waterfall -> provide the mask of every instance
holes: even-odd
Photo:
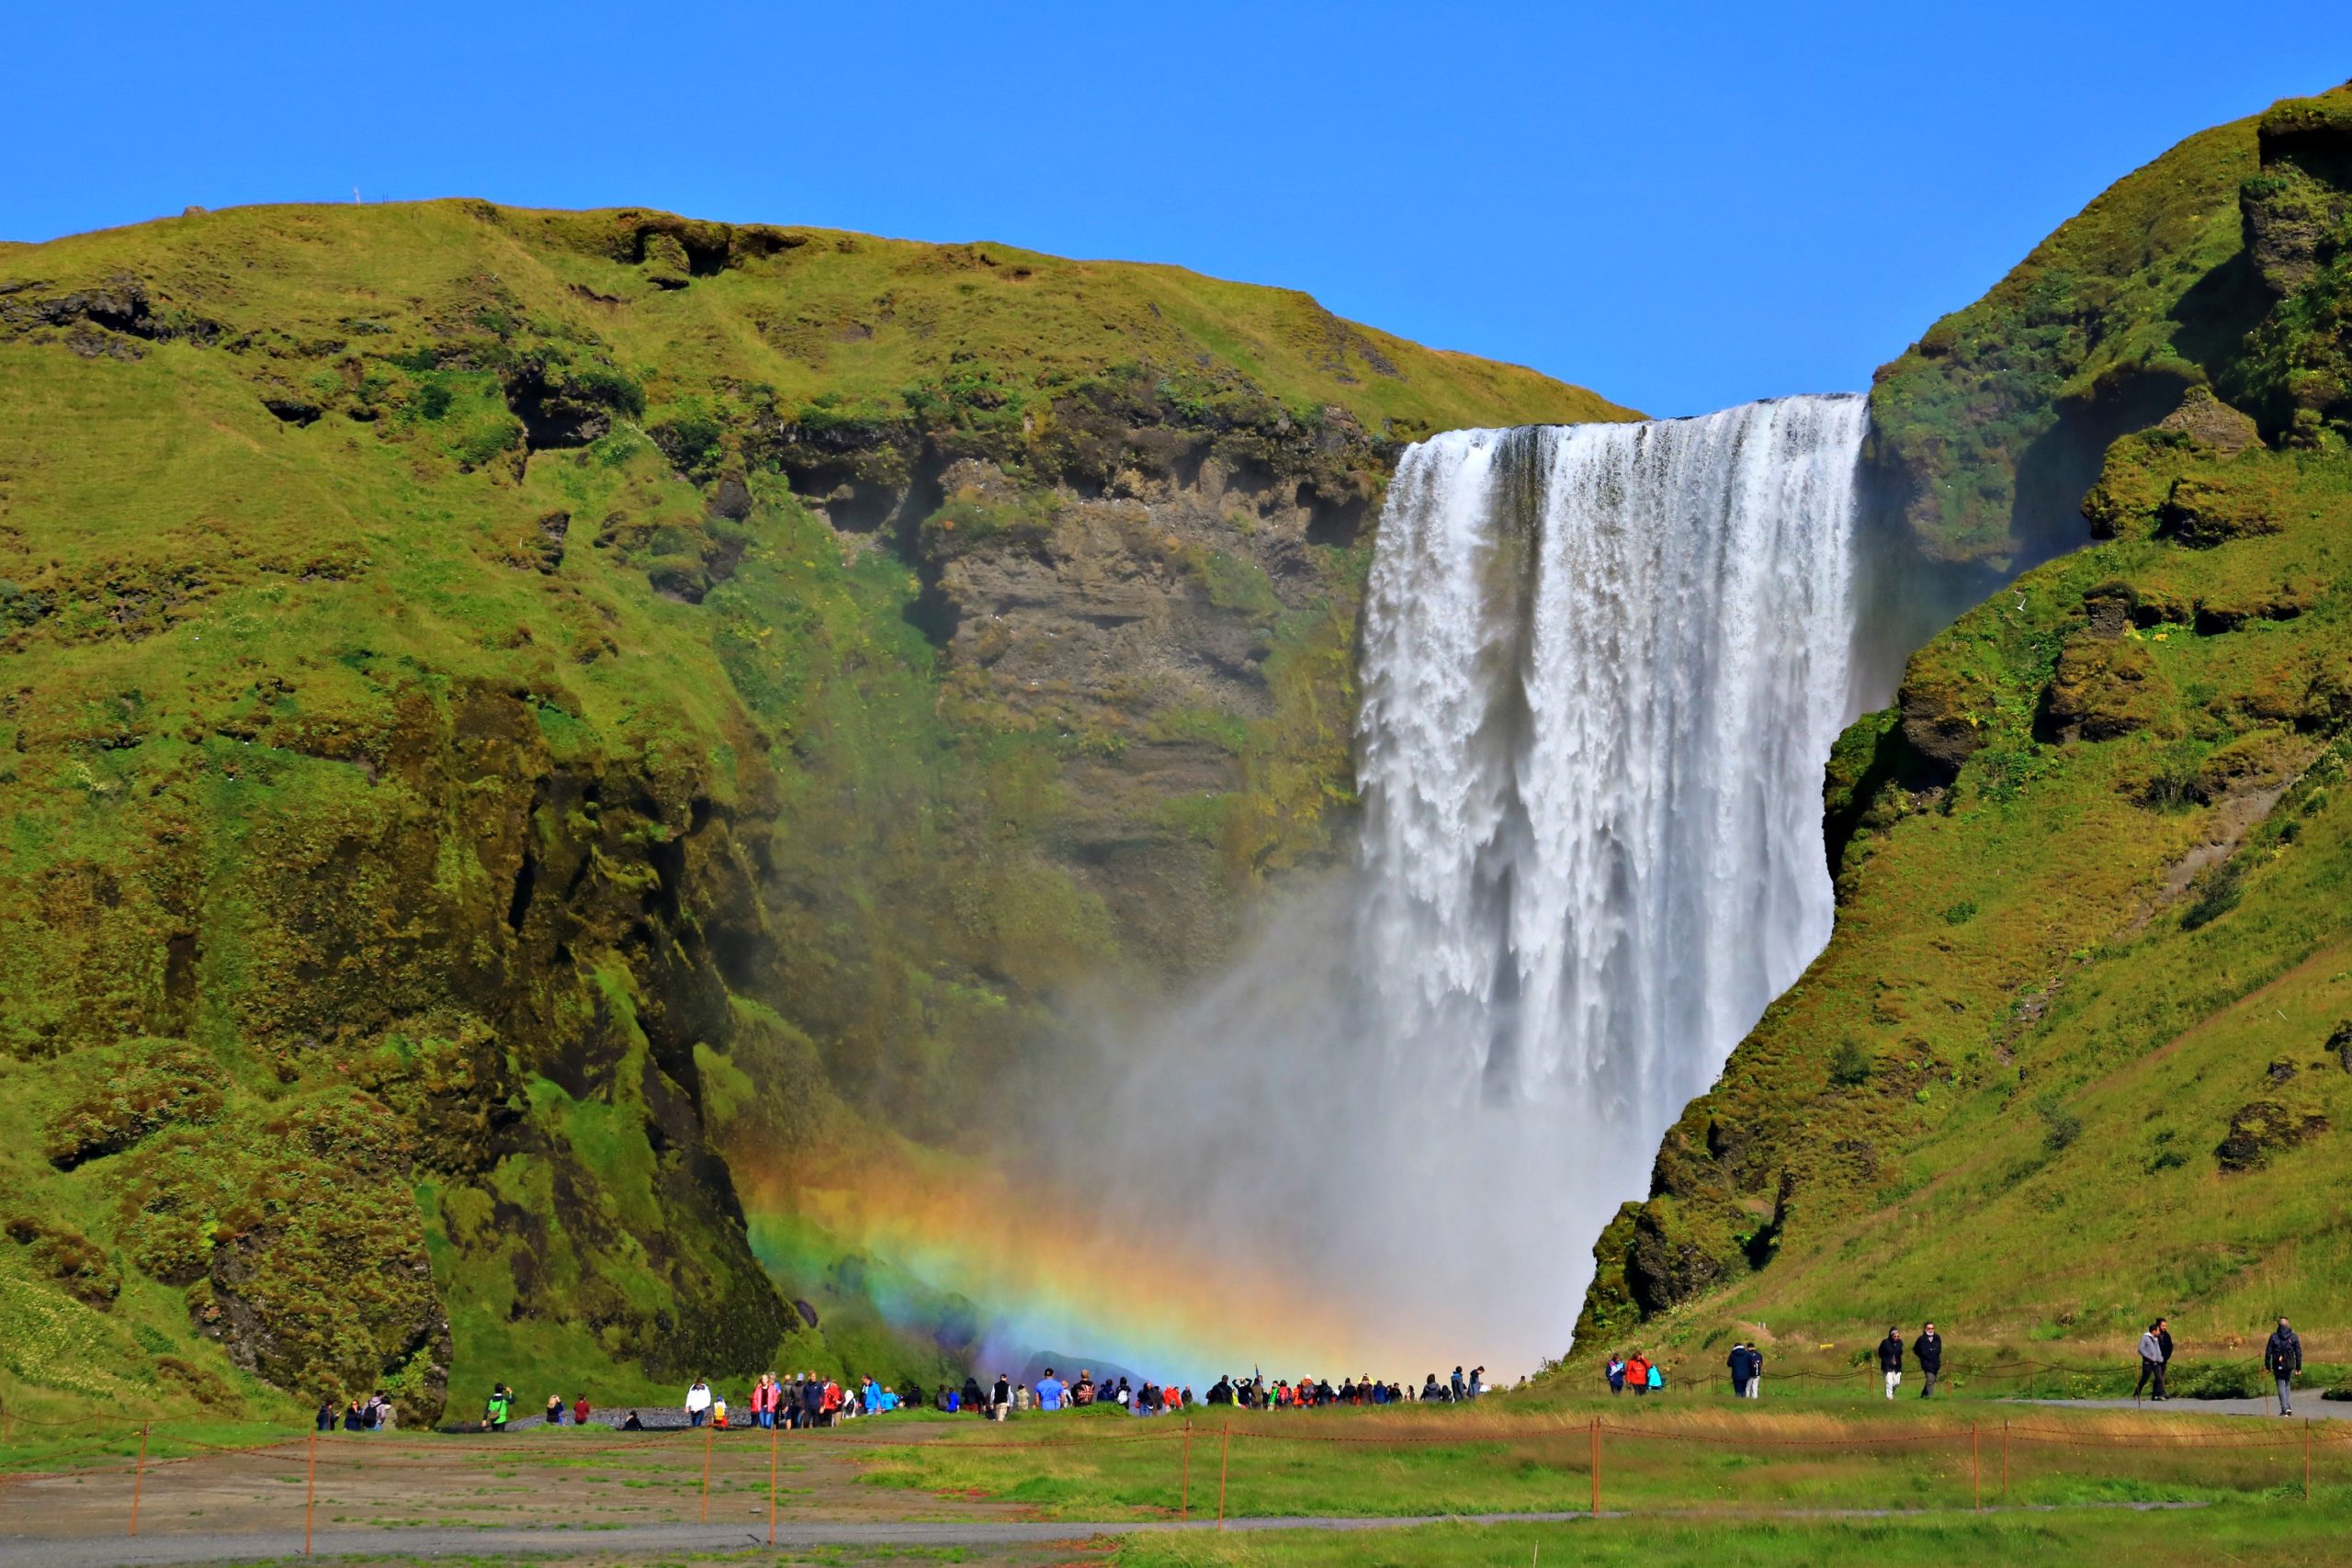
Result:
[[[1460,1362],[1514,1376],[1566,1349],[1598,1235],[1622,1201],[1641,1196],[1657,1139],[1763,1010],[1828,940],[1833,910],[1821,825],[1823,764],[1853,701],[1855,479],[1864,400],[1792,398],[1679,421],[1444,434],[1408,450],[1388,492],[1368,583],[1360,667],[1361,863],[1349,874],[1288,885],[1239,962],[1182,1005],[1118,1014],[1092,1032],[1095,1066],[1056,1081],[1043,1135],[1024,1140],[1038,1190],[1072,1195],[1084,1216],[1085,1305],[1009,1323],[1003,1337],[1032,1348],[1091,1343],[1139,1367],[1419,1377]],[[1044,1259],[1076,1228],[1065,1219],[1012,1257]]]
[[[1827,941],[1834,913],[1821,826],[1821,770],[1847,711],[1853,622],[1854,479],[1867,403],[1852,396],[1781,399],[1683,421],[1448,433],[1408,450],[1382,520],[1364,619],[1360,781],[1366,808],[1361,961],[1376,1033],[1400,1090],[1441,1103],[1555,1104],[1567,1113],[1562,1132],[1606,1136],[1634,1162],[1713,1076],[1735,1043]]]

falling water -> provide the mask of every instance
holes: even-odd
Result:
[[[1784,399],[1683,421],[1444,434],[1406,453],[1381,521],[1363,625],[1359,775],[1365,808],[1361,866],[1313,888],[1293,885],[1239,964],[1182,1006],[1105,1025],[1094,1076],[1023,1143],[1042,1190],[1072,1195],[1091,1235],[1052,1226],[1088,1262],[1070,1303],[1005,1314],[1002,1338],[1201,1375],[1253,1365],[1411,1378],[1462,1361],[1510,1376],[1566,1348],[1599,1235],[1620,1201],[1640,1196],[1659,1135],[1829,937],[1833,911],[1821,824],[1823,763],[1853,701],[1855,468],[1866,415],[1860,397]],[[1160,1330],[1142,1330],[1133,1298],[1176,1310]],[[994,1247],[1019,1267],[1048,1247]]]
[[[1365,615],[1360,775],[1367,808],[1362,959],[1386,1065],[1406,1092],[1448,1104],[1558,1105],[1566,1134],[1607,1137],[1638,1163],[1687,1100],[1709,1084],[1733,1044],[1828,940],[1834,909],[1822,836],[1822,767],[1848,709],[1855,470],[1867,405],[1858,397],[1782,399],[1681,421],[1450,433],[1412,448],[1402,460],[1382,524]]]

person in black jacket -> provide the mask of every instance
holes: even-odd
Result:
[[[801,1401],[803,1427],[813,1429],[823,1424],[824,1382],[811,1371],[801,1386]]]
[[[1941,1340],[1932,1322],[1928,1322],[1911,1348],[1924,1376],[1921,1398],[1931,1397],[1939,1376],[1942,1345]]]
[[[2278,1326],[2266,1344],[2263,1364],[2274,1378],[2280,1416],[2291,1416],[2291,1387],[2294,1376],[2302,1369],[2302,1355],[2299,1338],[2290,1325],[2288,1318],[2282,1315],[2278,1320]]]
[[[1726,1363],[1729,1371],[1734,1397],[1744,1396],[1747,1376],[1747,1346],[1745,1340],[1735,1343],[1727,1357]]]
[[[1891,1325],[1885,1338],[1879,1344],[1877,1351],[1878,1366],[1884,1378],[1885,1397],[1892,1401],[1902,1379],[1905,1350],[1899,1329]]]

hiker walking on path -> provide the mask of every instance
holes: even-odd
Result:
[[[1726,1358],[1726,1365],[1729,1371],[1734,1397],[1746,1397],[1749,1375],[1749,1351],[1747,1341],[1736,1341]]]
[[[1922,1332],[1911,1348],[1924,1376],[1924,1382],[1920,1397],[1924,1399],[1933,1395],[1939,1374],[1942,1343],[1932,1321],[1924,1324]]]
[[[2299,1338],[2290,1325],[2288,1318],[2282,1315],[2278,1320],[2278,1326],[2265,1345],[2264,1365],[2273,1377],[2281,1417],[2291,1416],[2291,1387],[2294,1377],[2302,1369],[2302,1352]]]
[[[1761,1375],[1766,1358],[1759,1346],[1751,1342],[1748,1346],[1748,1379],[1745,1396],[1751,1400],[1760,1400]]]
[[[1905,1347],[1898,1328],[1891,1325],[1887,1334],[1877,1348],[1878,1366],[1884,1377],[1884,1397],[1892,1401],[1902,1380]]]
[[[1613,1353],[1606,1368],[1607,1382],[1612,1394],[1622,1396],[1624,1391],[1627,1376],[1627,1363],[1622,1353]]]
[[[2170,1337],[2163,1317],[2153,1321],[2142,1337],[2138,1347],[2141,1362],[2140,1373],[2133,1391],[2134,1400],[2140,1397],[2143,1389],[2153,1383],[2153,1398],[2159,1401],[2167,1399],[2165,1382],[2166,1366],[2170,1354]]]
[[[706,1423],[713,1400],[712,1392],[705,1380],[698,1376],[687,1391],[683,1408],[693,1427],[699,1428]]]

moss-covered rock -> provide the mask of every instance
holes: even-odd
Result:
[[[2316,1111],[2294,1110],[2277,1101],[2266,1100],[2247,1102],[2231,1115],[2228,1132],[2214,1152],[2220,1169],[2225,1173],[2242,1173],[2260,1168],[2273,1157],[2330,1130],[2329,1118]]]
[[[2148,649],[2137,639],[2103,636],[2093,630],[2067,638],[2044,697],[2044,722],[2058,739],[2108,740],[2163,723],[2174,706],[2174,695]]]

